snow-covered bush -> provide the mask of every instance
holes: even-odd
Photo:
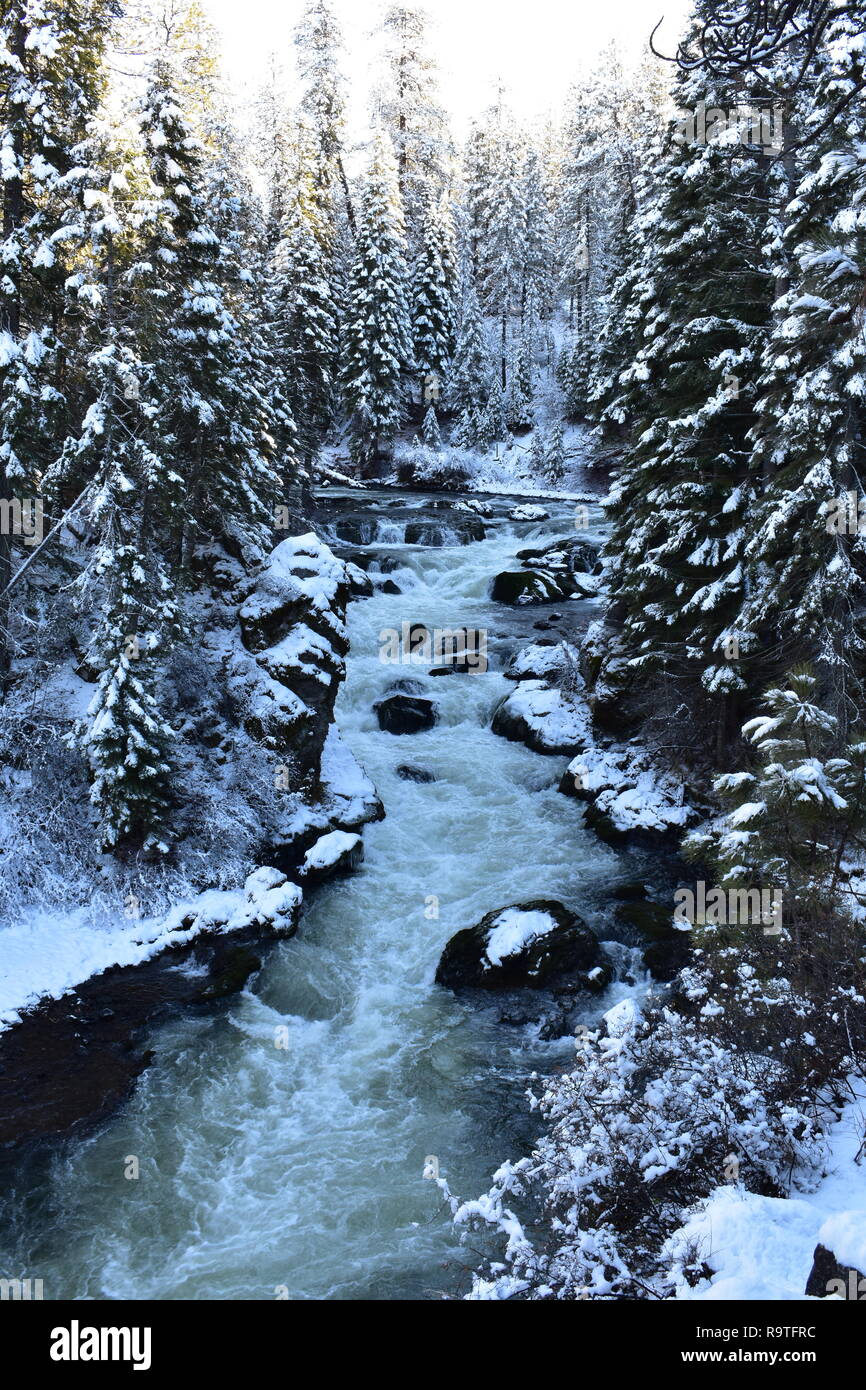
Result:
[[[662,1250],[668,1237],[680,1222],[682,1210],[727,1180],[779,1195],[787,1191],[793,1174],[805,1176],[819,1169],[823,1153],[817,1126],[801,1108],[776,1098],[774,1061],[718,1042],[700,1018],[691,1020],[663,1006],[639,1016],[628,1001],[608,1013],[606,1032],[581,1037],[573,1070],[547,1080],[535,1101],[546,1128],[530,1157],[501,1166],[489,1191],[477,1200],[456,1204],[455,1221],[476,1231],[487,1228],[505,1239],[505,1251],[473,1280],[470,1299],[521,1297],[532,1300],[664,1296]]]
[[[432,489],[461,490],[468,484],[472,475],[471,461],[460,452],[452,449],[440,451],[417,442],[410,448],[405,450],[398,448],[395,452],[395,463],[398,480],[402,483],[424,486]]]

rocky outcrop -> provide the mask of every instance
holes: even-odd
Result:
[[[239,612],[242,647],[229,658],[229,686],[239,722],[254,739],[278,755],[290,755],[299,777],[318,769],[339,685],[345,674],[344,658],[349,647],[344,620],[349,588],[346,568],[313,533],[283,541],[272,553]]]
[[[549,989],[568,985],[587,990],[600,990],[609,983],[611,975],[596,936],[580,918],[556,901],[533,900],[490,912],[477,925],[458,932],[448,943],[437,967],[436,982],[455,991],[474,989],[497,991],[520,989]]]
[[[523,549],[516,554],[522,568],[501,572],[493,581],[491,596],[494,600],[516,606],[549,603],[570,598],[595,598],[602,590],[602,568],[597,548],[587,541],[576,538],[565,538],[553,542],[543,549]]]

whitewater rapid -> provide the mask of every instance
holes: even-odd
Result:
[[[477,1196],[500,1161],[523,1152],[534,1131],[525,1098],[529,1073],[567,1064],[573,1041],[540,1042],[531,1030],[497,1023],[494,1009],[471,1008],[432,982],[439,955],[448,938],[492,909],[535,896],[559,899],[582,914],[606,936],[600,901],[629,865],[582,826],[578,805],[555,790],[566,759],[540,756],[490,733],[492,710],[510,686],[501,669],[520,641],[513,612],[488,600],[489,583],[521,546],[541,543],[573,526],[573,506],[559,502],[543,526],[498,522],[483,542],[434,548],[389,544],[398,566],[391,575],[403,592],[352,603],[349,619],[351,654],[337,712],[343,734],[385,803],[386,819],[364,829],[366,858],[361,873],[323,886],[310,902],[297,937],[276,947],[248,988],[214,1015],[177,1019],[156,1032],[154,1061],[125,1108],[97,1133],[64,1149],[12,1193],[11,1242],[4,1240],[5,1271],[43,1278],[46,1298],[137,1299],[415,1299],[460,1291],[473,1256],[459,1245],[437,1187],[421,1176],[430,1154],[459,1196]],[[420,672],[381,663],[379,634],[404,622],[487,630],[490,669],[482,674],[421,677],[439,703],[439,724],[429,732],[398,737],[381,732],[371,706],[394,679]],[[588,1022],[637,987],[620,982],[586,1005]],[[434,783],[403,781],[394,770],[404,762],[432,772]],[[130,1157],[138,1158],[139,1177],[128,1178]],[[287,1047],[274,1046],[280,1029],[288,1029]],[[374,516],[382,499],[367,499]]]

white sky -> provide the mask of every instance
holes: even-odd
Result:
[[[442,96],[458,139],[465,138],[471,119],[489,104],[498,81],[503,81],[510,103],[519,118],[529,120],[557,109],[568,87],[612,37],[628,52],[638,54],[658,20],[666,16],[656,43],[665,52],[672,52],[690,3],[683,0],[425,0],[432,22],[431,45],[439,65]],[[294,73],[293,31],[304,8],[304,0],[202,0],[205,8],[224,39],[223,70],[240,98],[258,86],[269,52],[278,53],[290,75]],[[345,70],[353,103],[353,125],[363,126],[368,93],[375,76],[376,42],[371,36],[385,7],[381,0],[335,0],[334,7],[343,28],[345,41]]]

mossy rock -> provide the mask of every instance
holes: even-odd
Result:
[[[491,594],[492,600],[515,606],[520,605],[548,603],[559,600],[562,596],[562,591],[551,575],[541,571],[524,570],[500,572],[494,579]]]
[[[261,968],[261,959],[253,950],[246,946],[238,946],[230,949],[220,956],[215,964],[216,968],[209,983],[202,991],[201,998],[208,1000],[220,999],[237,993],[243,988],[249,978]]]

